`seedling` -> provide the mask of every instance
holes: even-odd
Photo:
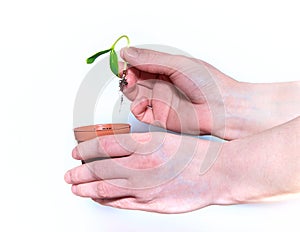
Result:
[[[100,56],[107,53],[110,53],[110,68],[114,75],[121,79],[119,82],[119,86],[121,91],[123,91],[124,85],[125,87],[128,83],[126,79],[127,62],[124,62],[124,66],[121,76],[120,74],[118,61],[118,57],[116,52],[115,49],[116,44],[123,38],[125,38],[127,41],[127,48],[129,45],[130,41],[127,35],[122,35],[115,41],[111,47],[111,48],[101,51],[86,59],[87,64],[91,64],[92,63]]]

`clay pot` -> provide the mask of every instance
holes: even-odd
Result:
[[[120,134],[129,133],[130,131],[130,124],[122,123],[116,123],[112,124],[99,124],[74,128],[75,139],[76,139],[78,143],[86,141],[94,138],[98,136],[110,135],[115,134]]]
[[[74,128],[74,132],[75,138],[79,144],[80,143],[100,136],[116,134],[120,134],[129,133],[130,131],[130,124],[122,123],[114,123],[112,124],[100,124],[85,126]],[[86,161],[82,161],[83,165]]]

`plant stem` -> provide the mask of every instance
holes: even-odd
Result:
[[[119,37],[113,44],[111,48],[111,50],[115,50],[114,49],[116,45],[122,38],[126,38],[127,42],[127,47],[129,47],[130,41],[128,36],[127,35],[123,35]],[[127,68],[127,62],[124,62],[124,65],[123,70],[126,70]]]
[[[123,35],[119,37],[113,44],[111,48],[112,49],[114,49],[116,45],[119,41],[120,40],[123,38],[126,38],[127,42],[127,47],[129,47],[130,41],[128,36],[127,35]]]

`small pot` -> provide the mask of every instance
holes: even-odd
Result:
[[[74,132],[75,138],[79,144],[80,143],[94,138],[101,136],[116,134],[119,134],[130,133],[130,124],[122,123],[113,123],[111,124],[100,124],[85,126],[74,128]],[[82,161],[83,165],[86,162]]]
[[[129,133],[130,131],[130,124],[122,123],[115,123],[113,124],[100,124],[85,126],[74,128],[75,139],[76,139],[78,143],[86,141],[95,138],[99,136],[109,135],[116,134],[120,134]]]

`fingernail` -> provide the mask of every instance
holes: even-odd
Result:
[[[65,182],[70,183],[71,182],[70,171],[69,171],[65,174],[64,178]]]
[[[77,147],[75,147],[72,151],[72,156],[75,160],[76,159],[78,158],[77,151]]]
[[[123,55],[124,55],[128,56],[132,58],[136,58],[138,55],[138,49],[137,49],[133,47],[128,47],[130,48],[124,48],[123,51]]]

